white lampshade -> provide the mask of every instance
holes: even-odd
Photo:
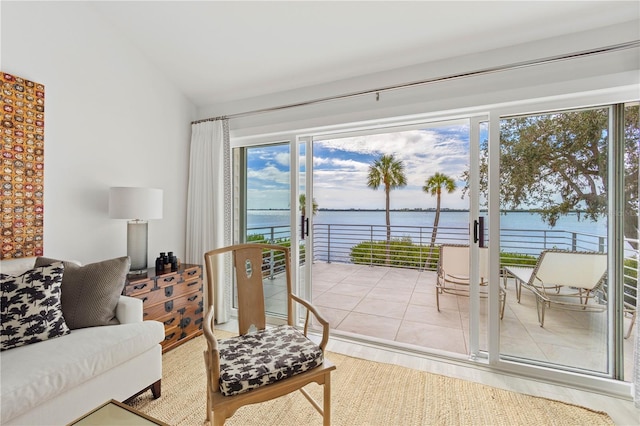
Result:
[[[163,192],[161,189],[132,187],[111,187],[109,194],[109,217],[117,219],[137,219],[141,220],[154,219],[161,219],[163,214]]]

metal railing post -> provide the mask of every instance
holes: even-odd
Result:
[[[327,263],[331,263],[331,224],[328,224],[327,227]]]
[[[370,262],[369,266],[373,266],[373,244],[374,246],[373,237],[373,225],[370,225]]]
[[[269,268],[270,270],[269,279],[275,279],[274,272],[274,263],[275,265],[274,256],[273,250],[270,250],[269,261]]]

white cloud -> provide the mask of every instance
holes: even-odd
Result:
[[[279,164],[285,166],[289,166],[289,157],[290,159],[289,153],[284,153],[283,151],[282,153],[278,153],[274,156],[274,160]]]
[[[290,179],[290,175],[288,171],[284,171],[279,169],[273,165],[268,165],[261,169],[257,170],[253,169],[248,171],[248,177],[251,179],[256,179],[262,181],[272,182],[285,185],[289,185]]]
[[[340,151],[352,154],[367,154],[377,156],[383,154],[393,154],[404,163],[408,186],[391,191],[391,208],[424,208],[435,207],[435,198],[421,191],[426,179],[437,172],[444,173],[455,179],[458,187],[455,193],[443,195],[443,204],[450,208],[467,208],[468,200],[461,200],[461,191],[464,185],[462,174],[468,167],[469,157],[468,142],[434,130],[415,130],[398,133],[391,133],[330,140],[318,142],[324,147],[335,153],[336,157],[313,158],[317,168],[314,172],[314,190],[320,207],[333,208],[370,208],[379,205],[384,209],[384,190],[375,191],[366,186],[369,163],[352,160],[343,160],[338,157]],[[456,131],[463,132],[467,129],[461,125]],[[331,166],[331,170],[326,169]]]
[[[384,208],[384,190],[374,191],[366,185],[371,159],[383,154],[393,154],[404,163],[408,182],[406,187],[393,190],[391,194],[391,208],[434,208],[436,202],[435,198],[423,192],[422,187],[426,179],[437,172],[446,174],[455,179],[458,187],[454,194],[444,194],[442,200],[444,208],[468,208],[468,199],[461,199],[461,192],[464,185],[461,174],[468,168],[469,158],[467,134],[468,128],[464,126],[451,126],[444,128],[434,128],[329,140],[314,142],[320,148],[313,159],[314,169],[314,197],[321,208]],[[289,203],[288,189],[290,174],[277,168],[289,165],[289,152],[273,152],[265,151],[253,151],[268,163],[260,170],[250,170],[249,177],[256,185],[261,185],[261,189],[249,193],[250,208],[286,208]],[[305,156],[300,155],[300,164],[304,165]]]

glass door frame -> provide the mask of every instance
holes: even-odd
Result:
[[[469,356],[471,360],[477,360],[481,356],[480,343],[480,293],[479,284],[481,279],[480,274],[480,241],[476,239],[476,230],[479,225],[480,217],[480,123],[489,120],[487,115],[476,115],[469,117],[469,234],[468,244],[470,248],[469,301]],[[489,317],[493,317],[492,312],[499,304],[491,302],[493,292],[490,285]]]
[[[231,147],[236,147],[288,141],[296,143],[304,138],[318,135],[339,133],[348,129],[352,131],[368,129],[388,123],[407,125],[418,122],[424,123],[474,117],[478,114],[487,114],[489,118],[489,173],[488,177],[489,241],[500,241],[500,198],[499,187],[500,117],[600,105],[612,105],[618,103],[637,101],[637,86],[623,86],[566,96],[525,99],[521,101],[453,111],[440,111],[410,117],[375,120],[375,122],[334,125],[268,135],[257,135],[243,134],[235,137],[232,130]],[[500,271],[499,266],[500,259],[499,244],[489,244],[489,264],[490,312],[487,336],[488,342],[488,353],[480,351],[484,356],[470,361],[479,365],[489,363],[495,371],[526,377],[531,377],[581,388],[598,389],[609,394],[627,397],[631,395],[631,383],[611,378],[577,373],[525,363],[501,357],[500,351],[499,314],[497,309]],[[298,210],[298,185],[292,185],[291,206]],[[297,214],[292,214],[292,227],[296,230],[300,222]],[[307,268],[306,274],[305,287],[310,285],[311,268]],[[292,168],[300,165],[297,158],[292,161]],[[313,196],[306,196],[308,210]],[[292,148],[291,152],[299,153],[299,147]],[[616,357],[609,357],[609,362],[614,364]],[[609,324],[617,330],[621,327]],[[309,167],[307,174],[313,174]],[[296,289],[299,280],[295,280]],[[294,183],[299,183],[298,177]]]
[[[500,177],[499,173],[500,133],[500,122],[503,117],[596,107],[609,107],[610,113],[608,152],[608,168],[610,175],[609,206],[608,269],[615,273],[620,256],[615,254],[620,249],[614,246],[621,231],[620,218],[615,213],[616,207],[621,201],[621,196],[612,184],[614,171],[613,164],[620,152],[615,150],[613,135],[612,111],[616,104],[638,100],[631,98],[625,88],[618,89],[568,98],[523,102],[513,105],[490,109],[488,193],[489,197],[489,212],[499,212],[495,214],[489,214],[489,241],[500,241]],[[535,362],[528,363],[505,356],[500,351],[499,319],[491,317],[489,327],[489,363],[498,369],[520,375],[569,384],[580,387],[591,388],[597,387],[608,393],[629,396],[631,384],[619,378],[622,365],[621,342],[624,332],[616,313],[617,309],[616,305],[607,310],[608,320],[607,354],[608,374],[592,374],[582,373],[539,365]],[[499,245],[490,245],[490,291],[497,294],[499,282]],[[618,303],[611,285],[609,291],[609,303]]]

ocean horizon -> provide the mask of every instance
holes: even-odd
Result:
[[[606,240],[607,234],[606,217],[594,222],[577,212],[560,217],[554,227],[547,225],[535,211],[509,211],[500,214],[501,240],[501,249],[537,255],[541,250],[553,248],[568,249],[577,248],[583,250],[598,250]],[[385,210],[374,210],[350,209],[344,210],[320,209],[313,218],[316,241],[320,246],[331,246],[344,245],[346,236],[357,239],[358,234],[365,235],[364,229],[370,230],[374,240],[382,240],[386,229]],[[428,210],[390,210],[390,219],[394,238],[409,238],[415,243],[423,244],[428,243],[436,211]],[[247,226],[249,234],[262,234],[268,239],[289,238],[290,210],[265,210],[247,210]],[[468,243],[469,227],[469,210],[441,210],[436,243],[452,243],[463,244]]]

